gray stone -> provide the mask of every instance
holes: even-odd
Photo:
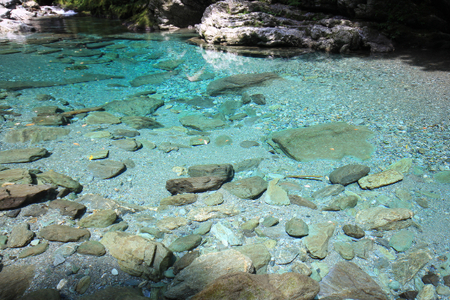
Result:
[[[307,199],[297,195],[289,194],[288,196],[291,204],[294,204],[300,206],[307,207],[313,209],[317,209],[317,205]]]
[[[8,238],[7,247],[12,248],[19,248],[28,245],[33,238],[34,237],[34,233],[29,229],[30,227],[28,223],[20,223],[16,225],[15,225],[12,230]]]
[[[93,111],[95,112],[90,112],[89,114],[84,120],[88,125],[101,124],[117,124],[121,123],[120,118],[117,117],[111,114],[111,113],[99,111]]]
[[[280,179],[272,179],[268,184],[267,190],[265,196],[265,201],[267,204],[274,205],[290,205],[290,201],[287,193],[284,189],[277,185]]]
[[[173,299],[182,300],[187,299],[199,292],[216,279],[223,275],[230,274],[237,272],[253,272],[254,268],[250,259],[246,256],[235,250],[232,249],[219,252],[209,253],[201,256],[196,259],[187,267],[182,270],[176,276],[172,282],[168,287],[164,296],[169,299]]]
[[[268,216],[264,218],[264,220],[260,223],[265,227],[271,227],[277,225],[279,223],[279,219],[275,217],[271,216]]]
[[[266,246],[262,242],[257,244],[250,244],[242,246],[235,247],[234,249],[249,257],[251,260],[255,268],[257,274],[261,274],[265,269],[269,263],[271,259],[271,255]]]
[[[183,178],[171,179],[166,182],[166,189],[173,195],[183,193],[192,193],[210,191],[219,189],[222,185],[225,180],[224,178],[215,176],[202,176],[204,177]]]
[[[409,231],[403,230],[396,233],[391,237],[388,244],[398,252],[403,252],[407,250],[411,247],[414,240],[414,233]]]
[[[22,163],[35,161],[42,158],[48,154],[47,150],[44,148],[27,148],[23,149],[20,149],[0,151],[0,163],[4,164],[15,163]]]
[[[395,279],[403,285],[414,277],[432,258],[430,250],[426,249],[418,249],[403,256],[399,256],[392,264],[392,270]]]
[[[157,72],[145,75],[139,76],[130,81],[130,85],[133,87],[138,87],[144,85],[150,85],[148,84],[156,85],[160,84],[178,74],[178,71],[170,71],[168,72]]]
[[[27,248],[26,248],[19,253],[18,257],[21,258],[25,258],[31,256],[35,256],[41,254],[47,250],[49,245],[49,242],[47,241],[43,241],[38,244],[38,245]]]
[[[169,249],[174,252],[182,252],[191,250],[197,247],[202,242],[202,238],[200,235],[192,234],[177,239],[169,245]]]
[[[304,242],[307,249],[311,257],[315,258],[322,259],[326,257],[328,253],[328,243],[334,232],[335,226],[333,223],[318,223],[310,227],[309,235],[304,238]]]
[[[350,260],[354,258],[355,257],[355,253],[351,244],[346,242],[336,242],[333,244],[335,252],[338,252],[343,259]]]
[[[87,290],[89,287],[91,283],[91,277],[89,276],[85,276],[80,279],[75,287],[75,291],[80,294],[84,294]]]
[[[212,176],[216,176],[224,178],[229,181],[234,175],[234,170],[232,165],[230,164],[207,164],[205,165],[195,165],[188,168],[188,173],[190,177]]]
[[[199,293],[194,296],[191,300],[213,299],[217,300],[236,299],[253,299],[276,300],[280,299],[287,300],[314,300],[319,291],[319,284],[314,280],[305,275],[292,272],[280,274],[252,274],[240,272],[221,276],[213,282],[208,285]]]
[[[307,224],[302,220],[297,218],[293,218],[287,222],[285,226],[286,233],[291,236],[296,237],[300,237],[307,236],[309,233],[309,228]]]
[[[344,185],[344,186],[357,181],[361,178],[365,176],[370,172],[370,168],[364,165],[356,164],[346,165],[342,167],[338,168],[331,172],[329,176],[331,183]]]
[[[192,209],[190,211],[187,215],[187,218],[194,221],[201,222],[216,218],[224,218],[236,215],[241,212],[234,207],[230,207],[223,205],[219,205],[221,206],[203,207]]]
[[[217,238],[220,242],[226,246],[238,246],[243,244],[244,240],[242,233],[236,233],[236,232],[220,222],[218,222],[211,227],[210,233]]]
[[[365,233],[363,229],[356,225],[347,224],[342,227],[342,228],[345,234],[351,237],[359,239],[365,236]]]
[[[254,158],[252,159],[247,159],[243,161],[239,162],[234,165],[234,169],[236,173],[240,172],[254,169],[258,168],[259,165],[263,159],[264,158]]]
[[[140,134],[139,132],[135,130],[119,129],[115,129],[113,132],[114,137],[118,139],[128,137],[132,138],[133,137],[139,136]]]
[[[45,215],[48,211],[48,206],[43,204],[31,204],[21,209],[21,216],[26,217],[39,217]]]
[[[353,243],[353,248],[356,256],[363,259],[368,259],[371,251],[373,251],[374,245],[374,241],[373,239],[365,238],[367,239],[362,239],[357,241]]]
[[[202,222],[193,232],[193,234],[203,235],[209,232],[212,226],[212,222],[210,221],[205,221],[207,222]]]
[[[28,170],[26,169],[7,169],[9,170],[0,171],[0,185],[3,185],[4,183],[25,184],[29,184],[33,183],[33,180]]]
[[[140,142],[130,138],[131,139],[123,139],[112,141],[112,145],[113,145],[126,151],[128,151],[132,152],[142,148],[142,144]]]
[[[165,127],[154,119],[156,118],[145,117],[143,116],[128,116],[126,117],[122,117],[121,120],[126,125],[138,130],[141,129],[147,128],[148,129],[153,129]]]
[[[338,197],[340,198],[334,200],[324,208],[323,209],[323,210],[328,211],[338,211],[343,210],[349,208],[353,208],[357,205],[358,201],[358,197],[354,195],[348,195],[350,196],[346,196]]]
[[[213,206],[222,204],[224,202],[223,195],[222,193],[218,192],[214,192],[206,197],[203,202],[207,205],[209,206]]]
[[[177,195],[164,198],[160,201],[160,205],[166,205],[181,206],[191,204],[196,202],[198,197],[198,195],[194,194],[181,194]]]
[[[37,179],[39,183],[50,184],[54,184],[63,187],[67,188],[72,191],[76,193],[80,193],[82,191],[83,187],[79,182],[66,175],[61,174],[51,170],[48,171],[44,172],[36,175]]]
[[[70,130],[66,128],[44,127],[41,127],[35,126],[37,127],[30,127],[8,131],[5,136],[5,141],[8,143],[22,143],[29,142],[33,144],[38,143],[44,141],[48,141],[55,140],[61,137],[68,135],[70,132]]]
[[[191,128],[202,131],[206,131],[225,127],[226,123],[219,119],[213,119],[205,117],[201,115],[189,115],[183,117],[179,120],[181,124],[185,127]]]
[[[39,232],[39,236],[45,239],[50,241],[69,242],[75,242],[88,240],[90,237],[90,232],[86,229],[79,229],[64,225],[50,225],[45,227]]]
[[[61,114],[57,114],[55,115],[42,115],[35,117],[32,118],[32,121],[35,125],[40,126],[54,126],[65,125],[69,123],[69,122],[65,116]]]
[[[125,231],[129,226],[127,222],[126,221],[122,221],[116,224],[111,225],[108,231]]]
[[[208,84],[207,89],[207,93],[212,96],[215,96],[220,94],[234,92],[238,92],[241,90],[252,86],[261,85],[269,81],[276,79],[282,79],[276,73],[269,73],[251,74],[239,74],[230,76],[223,78],[217,79]]]
[[[334,265],[328,274],[324,277],[320,283],[320,288],[319,297],[335,297],[348,299],[373,300],[386,300],[388,299],[385,293],[371,277],[355,264],[350,262],[339,262]]]
[[[117,259],[121,270],[133,276],[137,276],[156,281],[161,279],[163,273],[167,270],[171,263],[173,255],[171,251],[166,248],[163,244],[148,240],[139,236],[116,231],[114,232],[107,232],[100,241],[106,248],[111,255]]]
[[[100,242],[96,241],[87,241],[79,245],[77,249],[77,253],[88,255],[98,256],[102,256],[106,254],[106,250],[104,246]]]
[[[337,195],[345,190],[344,186],[339,184],[335,184],[333,185],[329,185],[316,191],[312,194],[312,197],[315,199],[320,199],[325,198],[331,196]]]
[[[274,133],[270,136],[274,147],[278,148],[288,156],[299,161],[309,161],[317,159],[328,159],[339,160],[346,156],[352,156],[364,160],[370,158],[373,151],[374,147],[365,141],[373,133],[364,126],[354,126],[341,122],[336,123],[330,123],[317,125],[309,127],[285,130]]]
[[[227,135],[220,135],[216,137],[215,142],[215,146],[219,147],[223,147],[228,145],[232,145],[233,143],[233,141],[231,137]]]
[[[122,173],[126,168],[124,164],[120,162],[109,160],[103,160],[101,161],[92,162],[88,165],[88,169],[92,172],[95,177],[98,177],[102,179],[108,179],[116,176]]]
[[[68,216],[74,219],[84,213],[86,209],[86,206],[77,202],[60,199],[52,200],[49,204],[49,208],[54,209],[59,209],[59,210],[62,216],[63,215]]]
[[[117,215],[114,210],[97,210],[92,214],[88,216],[82,218],[78,223],[79,227],[92,228],[104,228],[109,226],[114,223],[117,218]]]
[[[255,199],[259,197],[267,188],[268,184],[265,180],[258,176],[251,177],[224,184],[223,187],[226,190],[237,197],[243,199]]]

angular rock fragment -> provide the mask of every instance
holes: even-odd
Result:
[[[0,163],[6,164],[11,163],[20,163],[31,162],[39,159],[43,157],[48,154],[47,150],[44,148],[27,148],[25,149],[19,149],[0,151]]]
[[[9,185],[4,187],[0,187],[0,210],[11,209],[26,205],[32,203],[46,200],[53,197],[55,194],[55,186],[49,185],[40,185],[18,184],[13,185]]]
[[[331,183],[344,185],[344,186],[357,181],[361,178],[365,176],[370,172],[370,168],[364,165],[354,164],[352,165],[346,165],[342,167],[336,169],[330,173],[329,178]]]
[[[395,170],[391,169],[385,171],[363,177],[362,178],[358,180],[358,183],[362,189],[372,189],[388,185],[403,180],[403,174]]]
[[[86,229],[79,229],[64,225],[50,225],[43,228],[39,233],[40,237],[50,241],[69,242],[75,242],[88,240],[90,237],[90,232]]]

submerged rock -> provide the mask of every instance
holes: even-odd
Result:
[[[320,283],[320,291],[319,295],[322,297],[332,297],[349,299],[372,300],[386,300],[388,299],[382,288],[366,273],[359,267],[355,264],[350,262],[338,262],[322,280]]]
[[[153,113],[160,107],[164,105],[164,101],[163,100],[150,97],[137,97],[127,100],[118,100],[112,101],[106,104],[103,108],[107,111],[109,111],[122,114],[126,116],[145,116],[149,115]]]
[[[100,241],[106,248],[111,255],[117,259],[121,270],[133,276],[137,276],[157,281],[161,278],[163,273],[169,266],[173,257],[173,253],[160,243],[148,240],[142,237],[123,232],[119,232],[107,232]]]
[[[207,89],[207,93],[212,96],[215,96],[223,93],[238,92],[243,89],[257,85],[260,85],[272,80],[279,79],[283,78],[274,73],[266,72],[268,73],[252,74],[239,74],[226,77],[215,80],[208,84]]]
[[[265,180],[258,176],[247,178],[236,181],[231,182],[224,184],[223,188],[232,194],[242,199],[255,199],[259,197],[267,188],[268,184]]]
[[[120,174],[125,171],[126,167],[123,163],[115,161],[109,160],[103,160],[99,161],[93,162],[88,165],[88,169],[92,172],[95,177],[98,177],[102,179],[108,179],[116,176]]]
[[[28,289],[32,282],[35,274],[35,266],[30,265],[26,265],[16,266],[12,265],[3,267],[0,273],[0,299],[5,300],[14,300],[19,298]]]
[[[30,142],[33,144],[43,141],[48,141],[55,140],[70,133],[70,130],[66,128],[50,127],[41,127],[35,126],[37,127],[28,127],[28,128],[12,130],[6,133],[5,138],[5,142],[10,143],[16,143],[20,142],[21,143]]]
[[[340,184],[345,186],[349,184],[357,181],[361,178],[365,176],[370,172],[370,168],[364,165],[354,164],[350,165],[346,165],[338,168],[331,172],[329,176],[331,183],[336,184]]]
[[[362,189],[372,189],[384,186],[395,183],[399,181],[403,180],[403,174],[395,170],[390,169],[385,171],[373,174],[363,177],[362,178],[358,180],[358,183]]]
[[[13,163],[20,163],[31,162],[39,159],[43,157],[49,153],[45,148],[27,148],[25,149],[19,149],[0,151],[0,163],[6,164]]]
[[[176,299],[178,300],[187,299],[193,296],[222,275],[231,274],[237,272],[252,272],[254,268],[250,259],[246,256],[235,250],[226,250],[219,252],[211,253],[203,255],[194,260],[190,265],[182,270],[176,276],[172,282],[168,287],[164,296],[169,299]]]
[[[157,85],[175,76],[180,72],[178,71],[172,71],[168,72],[158,72],[146,75],[139,76],[129,82],[132,87],[137,87],[150,84]]]
[[[39,184],[40,183],[49,184],[53,184],[67,188],[76,193],[80,193],[82,191],[83,187],[79,182],[66,175],[61,174],[51,170],[48,171],[44,172],[36,175]]]
[[[352,156],[363,160],[369,159],[374,149],[373,146],[365,141],[373,133],[364,126],[355,126],[347,124],[343,122],[334,123],[322,124],[309,127],[283,130],[270,135],[269,140],[269,144],[275,148],[280,150],[293,159],[300,161],[309,161],[317,159],[328,159],[339,160],[346,156]]]
[[[186,127],[192,128],[201,131],[206,131],[225,127],[226,123],[219,119],[214,119],[205,117],[201,115],[189,115],[183,117],[179,120],[182,125]]]
[[[192,193],[210,191],[219,189],[225,181],[226,179],[221,177],[213,176],[201,176],[203,177],[183,178],[171,179],[166,182],[166,188],[172,195],[184,193]]]
[[[9,185],[4,187],[0,187],[0,210],[11,209],[26,205],[32,203],[46,200],[54,195],[55,187],[50,185],[41,185],[17,184]]]
[[[382,228],[393,223],[399,222],[410,219],[414,216],[413,212],[411,210],[404,208],[393,208],[376,207],[360,210],[356,216],[356,221],[364,227],[368,229],[373,229]]]
[[[290,300],[313,300],[319,291],[319,285],[316,281],[305,275],[292,272],[280,274],[263,274],[259,275],[239,272],[221,276],[207,286],[199,293],[192,298],[193,300],[210,299],[220,300],[233,299],[237,300],[250,299],[279,300],[277,299]]]

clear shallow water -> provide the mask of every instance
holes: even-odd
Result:
[[[266,175],[268,179],[276,175],[299,174],[328,174],[335,168],[348,163],[361,163],[354,158],[345,158],[341,161],[318,161],[299,163],[285,157],[270,155],[267,147],[259,147],[248,150],[237,146],[243,140],[262,140],[269,133],[283,129],[340,121],[369,127],[375,134],[369,141],[376,149],[371,159],[362,163],[369,165],[375,174],[401,158],[413,158],[414,173],[401,183],[364,194],[364,206],[385,204],[395,199],[395,190],[402,187],[417,198],[422,197],[420,192],[433,192],[438,198],[427,198],[431,208],[423,209],[411,202],[422,232],[417,232],[416,245],[421,241],[428,243],[437,256],[448,254],[449,214],[449,185],[437,183],[433,180],[434,173],[449,169],[450,68],[445,64],[446,57],[435,58],[433,53],[402,52],[391,55],[354,55],[348,56],[314,53],[288,58],[278,57],[256,58],[203,49],[185,42],[192,32],[142,34],[126,33],[117,21],[99,20],[73,18],[53,20],[42,24],[42,32],[1,44],[0,50],[17,49],[20,53],[0,55],[0,81],[60,81],[92,74],[104,74],[124,77],[120,78],[49,87],[20,89],[16,96],[2,101],[23,115],[2,123],[2,135],[9,130],[30,123],[33,107],[45,105],[56,105],[67,110],[97,106],[141,92],[153,90],[165,101],[166,107],[159,109],[155,115],[157,120],[167,127],[180,125],[178,118],[198,110],[176,100],[204,95],[211,80],[192,82],[188,79],[199,72],[213,73],[216,79],[236,74],[273,72],[284,78],[262,86],[247,89],[250,94],[263,93],[268,103],[263,106],[251,105],[258,118],[235,123],[228,128],[211,132],[211,141],[221,134],[229,134],[235,143],[230,148],[211,145],[203,148],[187,149],[169,153],[138,151],[134,153],[111,151],[110,158],[120,160],[133,159],[137,165],[116,178],[105,181],[93,179],[87,170],[87,153],[110,146],[106,140],[90,141],[82,136],[86,131],[105,128],[109,126],[83,126],[83,119],[76,119],[70,126],[73,133],[62,141],[41,143],[55,154],[47,159],[32,163],[33,168],[52,169],[80,180],[84,186],[84,193],[98,193],[108,197],[148,206],[157,206],[161,198],[169,195],[164,186],[167,179],[176,177],[172,167],[208,163],[235,163],[244,159],[262,157],[266,158],[259,170],[237,174],[237,178],[255,175]],[[162,70],[154,66],[157,62],[182,59],[183,63],[176,69],[178,73],[160,84],[131,87],[130,82],[137,77]],[[158,143],[169,140],[186,144],[190,137],[175,131],[164,134],[141,129],[141,137]],[[84,45],[105,40],[113,44],[94,50],[102,53],[87,57],[75,57],[65,54],[84,49]],[[311,214],[313,220],[335,220],[352,222],[352,212],[337,213],[338,217],[317,212]],[[220,104],[228,100],[241,100],[241,93],[213,97],[216,107],[199,110],[203,113],[216,114]],[[302,196],[310,196],[312,192],[327,185],[322,182],[310,182],[302,185]],[[264,216],[263,205],[256,207],[244,202],[241,208],[250,217],[254,214]],[[66,47],[55,48],[44,45],[56,38],[67,41]],[[292,213],[283,207],[270,210],[288,220]],[[42,102],[34,100],[38,94],[50,94],[57,100]],[[1,149],[14,149],[28,146],[2,143]],[[183,208],[174,210],[174,215],[184,215],[187,211]],[[71,70],[72,66],[87,66],[87,69]],[[50,49],[62,50],[54,53],[40,54]],[[72,59],[71,63],[61,63],[64,58]],[[357,187],[348,187],[355,192],[361,192]],[[335,252],[329,259],[337,259]],[[73,143],[82,144],[74,148]]]

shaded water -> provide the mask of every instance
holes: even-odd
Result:
[[[146,206],[157,206],[161,198],[169,196],[164,186],[166,180],[176,177],[172,167],[211,163],[234,163],[253,158],[265,158],[259,169],[237,173],[237,179],[259,174],[268,180],[290,174],[328,175],[333,169],[349,163],[362,163],[371,167],[371,173],[379,172],[402,158],[413,158],[413,167],[402,182],[372,191],[361,191],[356,184],[346,188],[361,195],[362,202],[355,209],[337,213],[293,211],[280,207],[242,205],[243,216],[238,221],[257,215],[265,218],[269,212],[286,221],[295,214],[312,216],[311,221],[353,222],[356,211],[370,206],[405,207],[412,209],[416,215],[414,219],[420,229],[411,229],[415,234],[414,246],[427,244],[436,257],[448,255],[450,184],[436,182],[434,175],[450,169],[449,141],[450,111],[450,70],[447,56],[437,57],[437,53],[402,52],[386,55],[343,55],[312,53],[287,58],[274,56],[265,58],[242,56],[220,51],[206,50],[186,42],[193,32],[137,34],[125,32],[117,21],[83,18],[49,19],[39,24],[42,32],[11,41],[3,40],[0,44],[0,51],[16,49],[18,53],[0,55],[0,88],[9,88],[8,97],[0,101],[0,105],[9,105],[22,116],[9,117],[0,125],[2,138],[12,128],[22,128],[31,123],[34,107],[54,104],[67,111],[103,105],[114,100],[121,100],[136,94],[152,91],[165,102],[165,106],[157,110],[153,117],[167,128],[181,125],[179,119],[187,114],[200,113],[211,116],[224,111],[224,102],[241,100],[243,91],[211,97],[215,105],[199,108],[186,103],[195,96],[205,96],[208,84],[215,79],[238,74],[273,72],[283,78],[246,89],[249,94],[265,94],[266,105],[251,104],[238,108],[234,113],[246,112],[249,116],[241,121],[230,122],[231,113],[225,117],[230,127],[211,132],[211,144],[167,153],[145,150],[129,153],[117,151],[106,140],[91,140],[83,136],[85,132],[127,127],[120,125],[85,125],[81,115],[73,120],[71,135],[61,141],[52,141],[40,144],[54,153],[50,158],[31,163],[33,167],[44,171],[51,169],[76,178],[84,185],[84,193],[97,193],[104,196]],[[268,134],[284,129],[315,125],[339,121],[366,126],[375,133],[368,141],[376,148],[372,157],[363,162],[349,156],[340,161],[323,160],[299,163],[281,155],[272,154],[264,141]],[[103,148],[111,149],[110,158],[121,160],[132,159],[137,166],[110,180],[93,179],[87,169],[87,154]],[[191,137],[176,128],[167,133],[143,129],[140,136],[157,144],[168,141],[185,144]],[[140,76],[171,71],[160,83],[134,86],[132,81]],[[328,184],[324,182],[301,183],[300,195],[307,197]],[[382,255],[377,253],[377,259],[354,259],[368,270],[380,263]],[[109,75],[104,79],[65,84],[67,80],[85,78],[90,74]],[[219,146],[212,141],[225,133],[234,140],[231,146]],[[238,146],[245,140],[257,141],[261,146],[249,150]],[[179,66],[170,71],[161,69],[160,62],[180,62]],[[1,142],[1,150],[23,148],[27,145]],[[36,95],[49,94],[55,99],[42,102],[36,101]],[[335,252],[324,261],[331,267],[339,258]],[[185,215],[189,208],[180,208],[170,214]],[[399,198],[397,189],[405,190],[411,197]],[[37,82],[50,82],[49,86],[30,88]],[[195,81],[205,74],[213,74],[213,78]],[[419,198],[429,204],[427,208],[417,205]],[[289,270],[289,266],[274,268],[273,272]],[[97,48],[94,43],[110,42]],[[134,224],[130,232],[138,229]]]

